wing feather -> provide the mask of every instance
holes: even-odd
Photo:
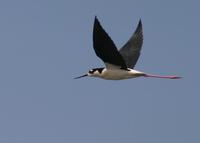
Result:
[[[142,49],[143,39],[143,33],[142,24],[141,20],[140,20],[136,29],[134,33],[128,41],[119,51],[125,61],[128,68],[134,68],[134,67],[136,64],[140,55],[141,47]]]
[[[93,32],[93,47],[96,54],[99,58],[103,60],[104,63],[107,63],[118,66],[125,69],[127,68],[126,64],[123,58],[120,54],[111,38],[109,36],[106,32],[102,27],[100,23],[97,18],[96,16],[95,18]]]

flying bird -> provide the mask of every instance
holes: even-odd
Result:
[[[128,41],[119,51],[112,40],[103,28],[100,23],[97,17],[95,16],[93,31],[93,47],[96,54],[104,63],[105,67],[91,69],[89,72],[81,76],[80,76],[73,79],[76,79],[88,76],[91,77],[96,77],[108,80],[119,80],[132,78],[141,77],[148,77],[161,78],[174,79],[178,79],[182,77],[174,76],[162,76],[158,75],[148,74],[144,72],[133,69],[137,62],[139,57],[143,42],[143,34],[142,23],[141,19],[140,19],[136,29],[132,36],[131,37]]]

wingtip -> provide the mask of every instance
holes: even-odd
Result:
[[[99,23],[99,21],[96,15],[95,16],[94,22],[95,24]]]
[[[98,20],[97,16],[95,16],[94,25],[93,29],[98,30],[96,29],[100,29],[100,27],[103,29],[101,25],[99,20]]]
[[[135,33],[142,31],[142,22],[141,17],[138,23],[137,27],[135,31]]]
[[[95,21],[98,21],[98,17],[99,16],[95,15]]]
[[[142,26],[142,22],[141,17],[139,21],[138,27],[141,27]]]

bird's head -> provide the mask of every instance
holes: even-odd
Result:
[[[94,68],[96,69],[92,69],[88,71],[89,72],[81,76],[79,76],[73,79],[76,79],[88,76],[95,77],[101,77],[102,72],[104,68]]]

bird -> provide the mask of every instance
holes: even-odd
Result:
[[[78,79],[84,77],[96,77],[107,80],[120,80],[133,78],[140,77],[151,77],[158,78],[175,79],[179,79],[182,77],[176,76],[165,76],[150,74],[140,71],[134,69],[140,55],[143,43],[143,32],[142,23],[141,19],[140,19],[136,29],[130,38],[121,49],[118,50],[114,42],[113,41],[103,28],[100,23],[97,17],[98,16],[95,16],[93,30],[93,48],[97,56],[98,57],[104,62],[105,66],[106,67],[94,68],[90,70],[85,74],[74,78],[74,79]]]

